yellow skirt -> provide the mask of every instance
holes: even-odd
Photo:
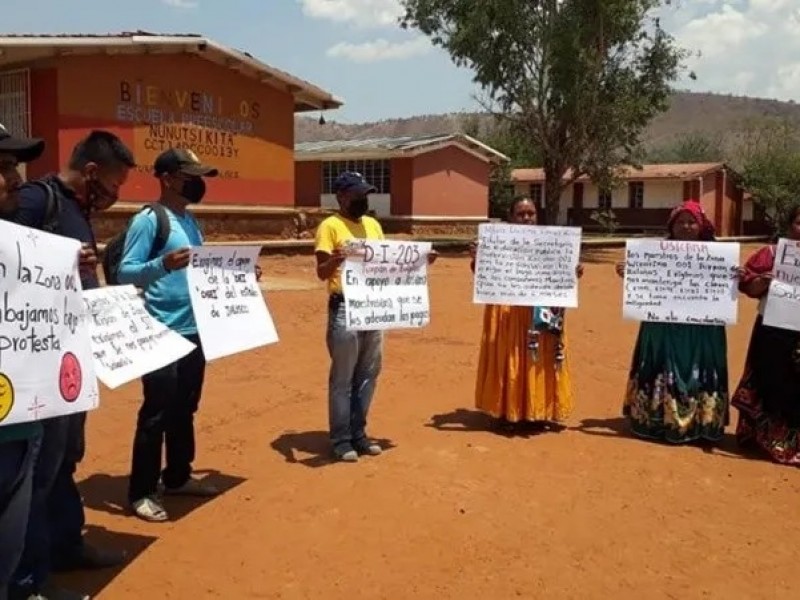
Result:
[[[537,362],[532,362],[527,345],[527,332],[530,326],[532,309],[528,307],[486,305],[484,315],[484,322],[475,394],[476,408],[497,418],[504,418],[510,422],[531,421],[564,421],[570,414],[573,407],[573,400],[566,340],[562,333],[565,358],[557,369],[555,360],[557,340],[553,334],[541,333]]]

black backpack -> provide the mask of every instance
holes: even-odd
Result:
[[[60,225],[60,207],[61,209],[60,197],[54,188],[49,176],[42,179],[31,181],[29,183],[44,188],[47,195],[44,216],[41,225],[41,230],[45,232],[57,235]]]
[[[124,230],[112,238],[106,245],[102,263],[105,279],[108,286],[120,285],[118,278],[119,267],[123,256],[126,235],[131,221],[129,221]],[[140,212],[151,211],[156,215],[156,234],[147,260],[153,260],[165,247],[170,234],[171,228],[168,213],[164,206],[157,202],[144,206]]]

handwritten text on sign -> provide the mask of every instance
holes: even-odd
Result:
[[[350,255],[343,265],[342,274],[343,291],[346,303],[346,313],[347,329],[359,331],[422,327],[429,323],[430,313],[427,274],[427,263],[432,244],[424,242],[420,243],[383,240],[359,240],[357,248],[350,247]]]
[[[770,286],[763,310],[763,321],[765,325],[789,330],[800,331],[800,242],[793,240],[781,238],[776,245],[773,273],[774,278]]]
[[[0,425],[37,420],[96,408],[99,402],[98,386],[94,371],[88,328],[85,321],[78,268],[79,242],[0,221]]]
[[[274,324],[255,276],[255,269],[261,246],[202,246],[194,249],[187,274],[193,310],[206,360],[212,360],[277,342],[278,337]]]
[[[83,298],[90,329],[95,368],[98,378],[111,389],[115,388],[174,362],[190,353],[196,346],[153,318],[146,310],[143,300],[133,286],[113,286],[84,291]]]
[[[582,229],[570,227],[555,227],[511,224],[480,224],[479,229],[479,239],[475,266],[474,289],[474,302],[480,304],[498,304],[518,306],[578,307],[578,298],[576,269],[579,261]]]
[[[623,309],[623,316],[628,319],[640,321],[714,325],[735,324],[737,317],[737,281],[734,276],[739,260],[740,246],[734,243],[702,242],[689,242],[669,240],[628,240],[626,247],[626,258]]]

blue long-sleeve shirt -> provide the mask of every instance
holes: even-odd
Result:
[[[133,284],[143,290],[146,306],[151,315],[171,329],[184,336],[198,334],[190,297],[186,269],[167,272],[163,262],[163,256],[179,249],[203,245],[203,237],[197,222],[189,212],[179,215],[167,209],[170,223],[170,234],[163,249],[154,258],[150,259],[151,250],[155,241],[157,229],[157,220],[154,211],[144,210],[132,219],[127,232],[118,277],[120,284]]]

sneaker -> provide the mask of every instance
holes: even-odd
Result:
[[[340,449],[334,449],[334,455],[337,460],[342,462],[346,462],[353,463],[358,461],[358,454],[351,446],[346,446]]]
[[[28,600],[92,600],[89,595],[66,589],[56,587],[48,584],[40,593],[29,596]]]
[[[382,450],[381,446],[365,438],[353,444],[355,451],[360,455],[374,456],[378,456],[382,454]]]
[[[154,495],[137,500],[131,504],[131,508],[135,515],[144,521],[153,522],[164,522],[168,520],[168,515],[161,503]]]
[[[165,495],[198,497],[213,497],[219,495],[219,489],[211,484],[194,478],[190,478],[181,486],[176,488],[164,487],[164,491]]]

